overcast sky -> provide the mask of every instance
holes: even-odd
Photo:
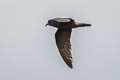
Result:
[[[0,0],[0,80],[120,80],[120,11],[119,0]],[[49,26],[45,27],[47,20],[55,17],[70,17],[77,20],[81,22],[91,23],[93,27],[89,28],[78,28],[73,30],[71,40],[72,45],[73,67],[72,71],[63,61],[60,55],[56,46],[55,41],[54,35],[57,29]]]

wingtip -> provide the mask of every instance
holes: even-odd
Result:
[[[69,68],[73,69],[73,67],[72,63],[68,63],[70,64],[67,64]]]
[[[71,70],[72,68],[73,70],[73,66],[69,66]]]
[[[92,24],[87,24],[87,26],[92,26]]]
[[[83,26],[87,27],[91,27],[93,25],[91,24],[83,24]]]

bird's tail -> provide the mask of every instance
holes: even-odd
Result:
[[[79,27],[87,27],[91,26],[91,24],[81,23],[80,22]]]
[[[82,27],[90,27],[91,25],[92,24],[82,23],[76,23],[75,27],[73,28]]]

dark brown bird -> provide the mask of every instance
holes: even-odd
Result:
[[[72,28],[76,28],[81,27],[91,26],[91,24],[89,24],[77,22],[71,18],[55,18],[53,19],[48,20],[48,24],[47,22],[46,27],[47,25],[52,26],[58,28],[57,32],[55,34],[56,44],[61,55],[66,64],[71,68],[73,68],[72,63],[72,57],[70,49],[71,50],[70,36],[71,37]]]

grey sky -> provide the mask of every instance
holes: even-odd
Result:
[[[119,26],[120,16],[120,7],[119,5],[120,1],[116,0],[0,0],[0,80],[120,80],[120,35],[120,30]],[[71,44],[72,42],[73,69],[69,69],[63,61],[59,53],[55,43],[54,34],[56,31],[56,29],[51,27],[45,27],[47,20],[54,17],[70,17],[79,21],[93,24],[91,28],[78,28],[73,30],[72,33]]]

